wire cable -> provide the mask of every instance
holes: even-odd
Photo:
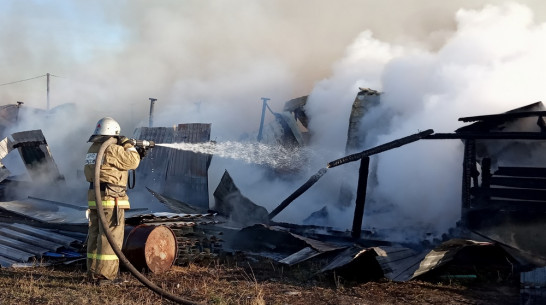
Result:
[[[43,75],[38,76],[31,78],[17,81],[1,84],[0,85],[1,86],[2,86],[18,83],[27,81],[39,78],[40,78],[48,75],[45,74]]]
[[[47,74],[43,74],[45,75],[42,75],[27,79],[17,81],[1,84],[0,85],[1,86],[3,86],[18,83],[27,81],[43,77],[47,76]],[[64,77],[51,74],[48,75],[51,76],[61,78],[66,78]]]

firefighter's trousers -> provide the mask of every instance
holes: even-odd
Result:
[[[112,280],[117,277],[119,270],[119,260],[109,243],[105,234],[96,209],[91,209],[89,215],[88,243],[87,246],[87,270],[89,278],[94,279],[106,278]],[[117,216],[114,209],[103,209],[106,217],[106,221],[109,225],[109,229],[117,245],[121,250],[123,241],[125,224],[124,209],[118,209]],[[116,215],[118,219],[116,220]]]

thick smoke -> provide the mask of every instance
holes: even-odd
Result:
[[[493,1],[443,1],[425,0],[412,2],[359,0],[329,1],[272,1],[265,3],[247,0],[225,1],[146,1],[114,2],[104,0],[89,2],[14,1],[0,3],[0,17],[11,26],[0,28],[2,74],[0,84],[52,73],[50,99],[52,108],[72,102],[74,108],[63,106],[55,113],[26,120],[10,132],[36,128],[42,128],[64,176],[73,177],[82,166],[88,138],[97,120],[106,115],[120,120],[123,134],[131,135],[134,128],[148,125],[149,97],[157,98],[155,120],[156,127],[195,122],[212,123],[213,139],[219,141],[238,140],[243,133],[253,134],[259,125],[262,97],[269,97],[272,110],[280,111],[285,100],[310,93],[307,111],[311,119],[312,144],[316,157],[310,165],[288,183],[266,179],[259,168],[215,157],[209,174],[211,191],[215,188],[224,169],[228,169],[243,194],[271,210],[325,163],[343,155],[350,107],[360,86],[383,91],[382,106],[370,114],[362,126],[369,135],[364,148],[430,128],[438,132],[450,132],[459,127],[457,117],[500,112],[539,100],[545,95],[539,83],[544,66],[544,4],[540,1],[517,1],[527,6]],[[374,189],[370,209],[391,211],[383,217],[365,218],[365,224],[390,227],[389,218],[432,224],[430,230],[440,232],[453,225],[457,217],[461,153],[457,142],[427,143],[420,142],[376,157],[378,187]],[[339,181],[344,180],[355,186],[355,163],[331,170],[318,183],[278,217],[282,220],[299,221],[323,205],[334,206],[339,194]],[[4,104],[22,101],[27,108],[45,108],[45,76],[33,80],[0,87],[0,98]],[[353,211],[332,209],[331,224],[346,228]]]
[[[546,66],[546,61],[542,55],[545,50],[546,24],[534,22],[532,11],[527,7],[513,3],[499,6],[487,6],[479,10],[459,10],[455,16],[457,27],[452,36],[437,50],[430,50],[397,44],[385,44],[364,31],[348,50],[347,56],[337,64],[339,72],[316,86],[311,97],[310,112],[323,119],[312,121],[311,128],[319,135],[332,135],[335,123],[324,110],[332,105],[333,96],[341,98],[333,111],[346,114],[352,102],[351,96],[345,96],[350,86],[356,91],[357,87],[369,87],[383,91],[382,104],[363,119],[362,131],[368,134],[366,147],[370,147],[420,131],[432,128],[437,132],[452,132],[461,125],[456,118],[473,115],[499,113],[536,102],[542,99],[546,92],[539,76]],[[421,141],[377,156],[377,185],[371,190],[369,210],[384,212],[365,218],[366,225],[384,228],[419,226],[427,232],[440,233],[453,226],[459,217],[462,162],[462,144],[457,141],[426,142]],[[332,137],[322,137],[318,141],[332,142]],[[337,140],[336,147],[342,147],[344,140]],[[351,76],[352,70],[366,71]],[[333,92],[341,82],[345,87]],[[341,68],[353,62],[350,69]],[[360,56],[361,60],[352,61]]]

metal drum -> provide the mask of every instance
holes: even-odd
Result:
[[[153,273],[162,273],[170,269],[177,257],[178,247],[176,238],[174,232],[169,228],[165,226],[152,226],[143,224],[135,227],[130,226],[126,226],[124,242],[122,250],[127,259],[139,270],[147,270]]]

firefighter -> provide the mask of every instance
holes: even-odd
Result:
[[[102,225],[98,216],[94,189],[95,183],[99,183],[102,205],[110,231],[120,249],[122,248],[125,221],[124,210],[130,208],[129,199],[126,193],[128,178],[128,170],[137,169],[141,156],[128,137],[120,136],[120,125],[113,119],[108,116],[99,120],[93,133],[87,142],[93,142],[87,153],[84,169],[85,178],[90,184],[88,192],[89,222],[87,252],[87,274],[90,281],[99,284],[118,283],[119,261],[107,239]],[[117,137],[117,144],[111,144],[106,149],[101,163],[100,182],[94,182],[94,176],[97,154],[102,144],[112,137]]]

